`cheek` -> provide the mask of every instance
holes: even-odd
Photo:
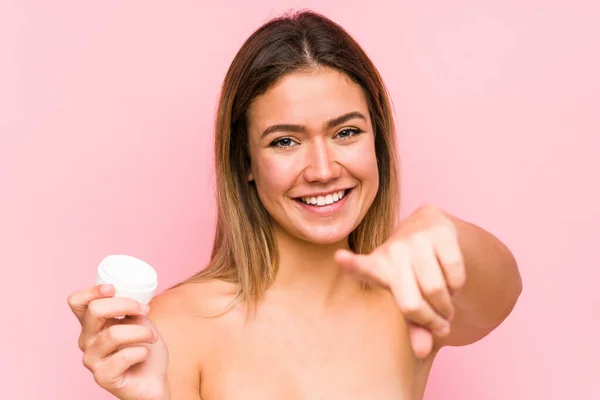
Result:
[[[355,177],[367,184],[378,184],[378,172],[377,161],[373,140],[365,140],[358,145],[345,149],[340,154],[342,163],[349,172]]]
[[[284,157],[280,157],[276,156],[266,156],[258,157],[257,161],[253,167],[253,172],[257,186],[258,191],[267,195],[276,193],[280,196],[282,191],[286,191],[293,186],[297,174],[297,170],[300,163],[292,157],[288,156]]]

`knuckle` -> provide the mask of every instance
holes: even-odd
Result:
[[[120,376],[116,378],[111,382],[112,386],[116,389],[122,389],[125,385],[126,381],[123,375]]]
[[[81,351],[85,351],[86,345],[85,346],[85,341],[80,337],[78,341],[78,346]]]
[[[410,317],[414,317],[416,316],[422,311],[424,303],[422,299],[416,299],[412,300],[403,302],[400,306],[401,312]]]
[[[435,317],[433,314],[429,313],[419,313],[412,317],[413,320],[418,322],[418,324],[424,327],[430,328],[434,325],[435,321]]]
[[[93,372],[94,370],[94,366],[89,354],[89,353],[85,352],[82,358],[82,362],[84,366],[84,367]]]
[[[430,235],[430,233],[426,231],[417,231],[411,235],[409,240],[411,245],[417,247],[422,247],[426,245],[431,242]]]
[[[443,326],[444,325],[443,321],[435,317],[429,317],[424,321],[424,325],[427,327],[432,330],[436,330]]]
[[[113,342],[118,340],[120,335],[119,334],[119,326],[121,325],[114,325],[107,328],[103,331],[103,339],[107,342]]]
[[[95,382],[100,386],[103,387],[107,386],[107,380],[105,376],[105,374],[98,372],[93,374]]]
[[[93,318],[97,318],[101,317],[101,310],[100,303],[96,302],[97,301],[93,301],[89,303],[88,307],[88,311],[89,315]]]
[[[455,225],[450,222],[446,223],[444,223],[439,225],[434,228],[434,234],[440,238],[448,240],[453,240],[454,242],[457,238],[457,231]]]
[[[67,298],[67,303],[71,309],[75,308],[76,304],[75,302],[76,298],[74,294],[75,293],[71,293]]]
[[[89,338],[83,335],[81,335],[78,341],[78,345],[81,351],[85,352],[86,351],[92,346],[94,345],[95,341],[95,337],[89,337]]]
[[[450,328],[451,326],[450,322],[445,318],[440,316],[436,316],[433,320],[432,325],[433,328],[437,330],[444,328]]]
[[[395,240],[390,243],[386,248],[386,255],[390,258],[395,259],[396,257],[403,258],[408,254],[408,246],[404,241],[400,240]]]
[[[464,287],[466,282],[465,283],[465,279],[461,278],[457,278],[459,279],[451,280],[448,286],[450,286],[450,289],[454,292],[458,291]]]
[[[84,345],[86,350],[96,345],[98,338],[95,336],[93,336],[88,339],[84,341]]]
[[[127,364],[131,362],[133,357],[133,356],[131,348],[125,348],[121,353],[121,359],[123,363]]]
[[[430,285],[423,288],[423,293],[428,297],[439,297],[443,295],[446,290],[446,288],[438,284],[433,284],[435,285]]]

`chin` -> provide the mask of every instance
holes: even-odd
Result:
[[[294,236],[297,237],[308,242],[319,245],[329,245],[347,241],[350,234],[353,230],[346,228],[337,228],[327,227],[327,228],[320,230],[311,229],[306,231],[300,232]]]
[[[334,236],[312,237],[308,237],[302,238],[306,241],[313,244],[318,245],[330,245],[342,242],[346,242],[348,238],[348,235],[344,236]]]

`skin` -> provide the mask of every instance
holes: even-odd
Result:
[[[419,208],[399,225],[392,237],[369,255],[357,255],[348,250],[347,236],[360,223],[378,191],[378,175],[370,117],[362,89],[336,71],[318,69],[308,73],[289,75],[254,102],[249,114],[249,145],[252,163],[248,180],[255,183],[261,200],[271,216],[281,257],[278,275],[253,315],[242,303],[227,313],[211,319],[203,316],[219,314],[235,296],[236,286],[218,281],[187,284],[161,294],[152,301],[149,311],[130,299],[111,298],[114,290],[109,284],[74,292],[68,302],[83,326],[79,345],[84,353],[84,363],[100,385],[123,400],[272,399],[421,399],[432,363],[442,346],[465,345],[483,338],[509,315],[522,289],[517,265],[509,250],[493,235],[430,204]],[[295,198],[340,189],[352,189],[339,208],[325,215],[310,211]],[[330,126],[328,121],[353,112],[362,114]],[[267,128],[283,124],[296,126],[263,134]],[[367,292],[360,287],[361,280],[375,285]],[[124,320],[112,319],[118,315],[132,315]]]

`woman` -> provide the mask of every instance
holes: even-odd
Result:
[[[521,292],[521,281],[515,261],[509,250],[491,234],[432,205],[423,206],[398,224],[397,211],[399,203],[393,117],[381,76],[358,44],[339,26],[317,13],[303,12],[270,21],[255,32],[239,50],[224,81],[216,123],[215,154],[218,194],[218,220],[211,262],[202,272],[156,297],[148,308],[126,298],[113,298],[114,289],[109,285],[93,287],[71,294],[68,302],[83,326],[79,342],[85,362],[98,384],[122,400],[265,399],[421,399],[429,371],[440,347],[465,345],[483,338],[507,317]],[[120,321],[112,317],[124,314],[130,316]]]

